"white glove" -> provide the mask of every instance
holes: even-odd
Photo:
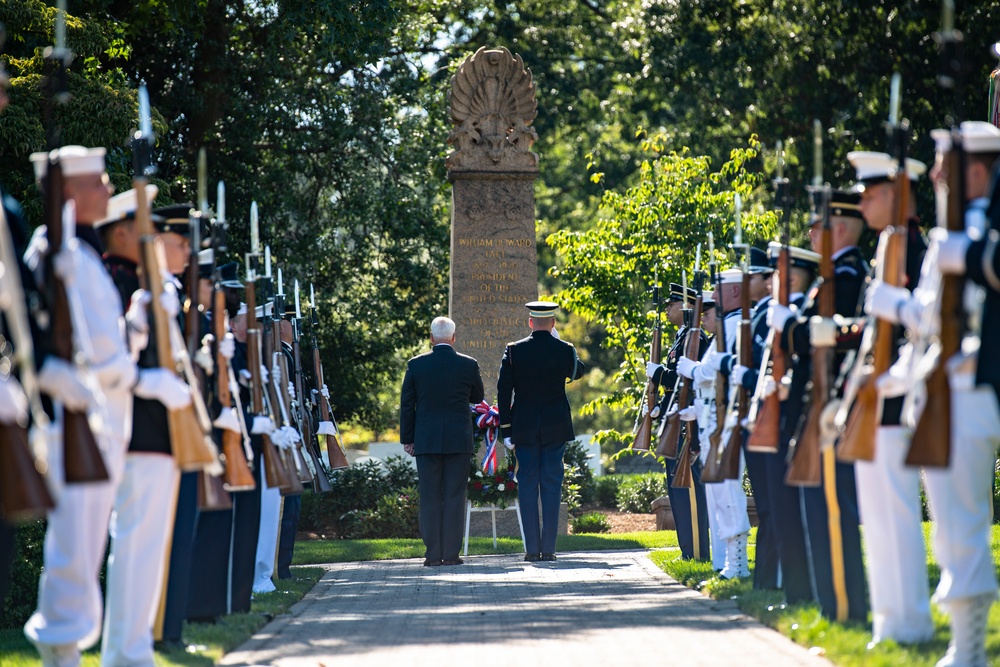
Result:
[[[176,318],[180,312],[180,303],[176,288],[172,281],[165,282],[159,301],[160,305],[169,318]]]
[[[71,411],[85,411],[91,401],[92,395],[90,390],[82,381],[75,367],[66,361],[50,355],[45,361],[38,375],[38,383],[40,390],[62,404]]]
[[[650,415],[652,419],[657,419],[660,415],[660,407],[657,403],[656,406],[655,404],[650,412]]]
[[[937,261],[940,272],[944,274],[961,275],[966,272],[966,254],[971,241],[966,233],[956,232],[950,233],[940,228],[933,228],[928,235],[933,244],[937,244]],[[930,248],[928,254],[932,253]]]
[[[793,317],[793,311],[786,306],[779,304],[772,300],[768,305],[768,309],[766,317],[766,322],[768,326],[780,332],[783,331],[788,320]]]
[[[697,417],[697,408],[694,406],[690,406],[683,409],[678,412],[678,415],[681,421],[689,422],[692,421],[696,421]]]
[[[879,376],[875,381],[875,387],[880,397],[885,398],[893,398],[906,395],[909,391],[911,387],[911,381],[905,376],[905,372],[901,372],[895,365],[890,367],[889,371]]]
[[[296,400],[296,396],[295,389],[293,382],[289,381],[287,384],[287,389],[289,396],[292,401]]]
[[[273,423],[269,417],[257,415],[253,419],[251,430],[251,434],[270,434],[275,430]]]
[[[865,313],[894,324],[899,324],[899,309],[905,301],[909,300],[911,294],[904,288],[890,285],[874,278],[866,291],[864,309]]]
[[[287,436],[289,443],[294,446],[303,441],[300,434],[294,427],[288,426],[289,427],[284,427],[288,429]]]
[[[146,290],[138,289],[131,296],[128,310],[125,316],[126,322],[130,331],[141,334],[148,334],[149,326],[147,307],[151,300],[151,294]]]
[[[336,436],[336,429],[335,429],[332,421],[320,421],[318,427],[317,431],[317,435],[325,435]]]
[[[12,375],[5,378],[0,377],[0,423],[7,424],[16,424],[27,425],[27,399],[19,382]]]
[[[722,372],[724,366],[727,366],[731,363],[732,355],[727,353],[719,353],[714,350],[713,349],[711,354],[706,356],[705,362],[706,360],[716,372]]]
[[[283,426],[280,428],[274,428],[270,435],[270,439],[273,445],[280,448],[287,448],[289,443],[287,442],[286,433]]]
[[[838,329],[836,322],[831,318],[826,318],[818,316],[814,316],[809,319],[810,342],[813,347],[818,348],[828,348],[835,347]]]
[[[73,283],[78,271],[79,266],[78,255],[76,251],[78,242],[77,239],[72,239],[68,248],[61,249],[53,258],[53,270],[57,277],[66,285],[70,285]]]
[[[214,340],[213,334],[206,334],[202,339],[202,344],[196,352],[193,361],[199,365],[208,375],[214,374],[214,361],[211,349],[211,344]]]
[[[235,353],[235,339],[232,333],[226,333],[222,340],[219,341],[218,348],[219,353],[226,359],[231,361]]]
[[[218,429],[240,433],[240,426],[235,408],[223,408],[220,412],[219,416],[213,421],[213,426]]]
[[[238,374],[239,381],[242,386],[246,387],[250,387],[252,379],[252,373],[247,369],[241,369]]]
[[[169,410],[176,410],[184,408],[191,404],[192,399],[189,386],[171,371],[160,368],[151,368],[149,369],[140,369],[138,381],[133,391],[137,397],[153,400],[158,400]]]
[[[330,393],[328,388],[326,384],[324,383],[322,387],[321,393],[323,397],[329,401],[330,397]]]
[[[514,450],[515,446],[512,442],[510,437],[505,437],[503,440],[503,444],[505,448],[509,450]]]
[[[762,391],[765,398],[770,396],[774,394],[778,391],[779,385],[777,381],[771,376],[766,377]]]
[[[260,375],[262,383],[265,384],[269,383],[269,373],[267,368],[263,364],[260,367]]]
[[[742,385],[742,382],[745,375],[750,369],[745,366],[737,364],[733,368],[731,372],[730,379],[731,382],[736,385]]]
[[[663,368],[662,364],[657,363],[650,361],[646,363],[646,374],[647,378],[652,379],[657,371],[659,369]]]
[[[677,373],[689,379],[693,379],[695,370],[701,364],[698,362],[682,356],[678,359],[677,368]]]
[[[271,377],[276,385],[280,386],[282,382],[280,365],[276,362],[272,365],[271,373]]]
[[[138,370],[133,360],[119,353],[103,364],[92,368],[102,389],[107,390],[127,390],[136,382]]]

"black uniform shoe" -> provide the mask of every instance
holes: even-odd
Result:
[[[540,553],[530,553],[525,555],[524,561],[529,562],[536,562],[541,561],[542,557]]]
[[[430,567],[443,565],[444,561],[440,560],[435,560],[427,559],[423,562],[423,566]]]
[[[454,559],[448,559],[440,561],[440,565],[446,566],[461,565],[465,562],[460,558],[456,558]]]
[[[556,555],[554,554],[548,553],[544,553],[540,555],[540,560],[543,561],[556,561]]]

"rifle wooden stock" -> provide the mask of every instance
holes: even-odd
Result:
[[[703,483],[714,483],[723,481],[724,477],[721,468],[723,448],[721,444],[722,435],[724,430],[728,404],[728,377],[721,373],[717,373],[715,385],[715,425],[709,436],[709,448],[701,477]],[[718,354],[726,354],[726,349],[724,313],[718,312],[716,319],[715,347]],[[716,306],[721,312],[722,306],[721,300]]]
[[[225,486],[223,476],[214,476],[202,470],[198,472],[198,509],[203,512],[230,510],[233,506],[231,497]]]
[[[846,462],[875,460],[876,434],[882,411],[882,400],[876,388],[876,380],[890,369],[896,350],[895,324],[873,317],[869,317],[866,326],[874,326],[874,337],[869,356],[867,349],[856,379],[856,395],[843,433],[837,447],[837,456],[839,460]],[[909,197],[909,180],[905,175],[905,169],[901,167],[902,178],[896,178],[894,216],[896,225],[888,227],[881,232],[876,264],[876,277],[887,285],[902,286],[906,278],[905,266],[908,231],[906,208]]]
[[[36,467],[35,458],[29,445],[27,429],[19,424],[0,424],[0,518],[10,521],[28,520],[41,517],[45,512],[55,506],[44,480]]]
[[[937,342],[940,348],[935,366],[925,381],[926,402],[917,421],[905,463],[911,466],[946,467],[950,464],[951,445],[952,399],[946,364],[960,350],[963,324],[966,318],[963,301],[964,280],[961,276],[943,275],[940,300],[940,329]],[[962,180],[962,156],[953,139],[953,149],[945,156],[948,190],[946,228],[950,231],[961,231],[965,230],[964,191]]]
[[[283,427],[289,427],[288,414],[283,401],[282,392],[276,385],[277,381],[273,373],[273,366],[277,361],[279,373],[281,373],[280,358],[280,338],[276,340],[274,336],[276,320],[272,319],[270,335],[266,332],[262,333],[263,338],[265,359],[272,363],[272,374],[269,382],[265,383],[268,399],[276,426],[279,421]],[[277,447],[279,455],[279,460],[285,471],[288,484],[287,488],[281,488],[282,495],[299,495],[305,490],[300,480],[301,472],[298,468],[291,446]]]
[[[44,277],[49,290],[50,334],[55,356],[73,365],[76,357],[74,347],[74,331],[68,295],[64,284],[53,269],[51,260],[61,249],[64,243],[63,214],[63,198],[64,182],[60,162],[50,159],[46,177],[46,205],[47,239],[49,246]],[[106,481],[109,477],[86,412],[68,409],[63,405],[62,422],[64,473],[66,483],[77,483]]]
[[[681,399],[687,400],[687,392],[682,395],[679,393],[674,393],[678,400],[672,404],[672,407],[663,418],[666,424],[661,433],[655,453],[657,457],[663,457],[672,460],[676,458],[680,436],[680,431],[681,421],[678,414],[679,410],[676,406],[680,404]]]
[[[694,462],[692,448],[693,440],[687,437],[687,441],[683,446],[677,457],[675,471],[671,483],[672,488],[690,488],[693,484],[693,476],[692,467]]]
[[[224,480],[226,490],[231,492],[256,489],[256,483],[249,466],[243,444],[243,438],[241,433],[225,429],[222,433],[222,452],[225,463],[225,473]],[[213,294],[212,322],[216,346],[215,362],[216,368],[216,389],[220,410],[231,410],[232,400],[229,384],[229,368],[228,359],[219,352],[219,345],[226,335],[228,329],[224,295],[221,289],[216,289]]]
[[[736,399],[738,406],[736,413],[736,423],[731,429],[729,436],[721,455],[720,466],[720,473],[722,478],[728,480],[735,480],[740,478],[740,456],[743,440],[743,433],[742,424],[749,411],[749,392],[741,385],[736,391]],[[739,327],[738,345],[738,360],[741,366],[749,366],[752,361],[752,349],[750,313],[750,298],[749,273],[744,271],[741,296],[741,319]]]
[[[650,449],[652,428],[652,411],[657,402],[658,385],[649,377],[644,392],[642,402],[645,407],[645,411],[640,406],[640,412],[638,416],[636,434],[631,447],[632,449],[645,451]],[[659,363],[661,358],[661,331],[658,312],[657,315],[657,322],[653,332],[653,336],[650,345],[650,360],[654,363]]]
[[[296,394],[298,398],[298,413],[303,443],[316,473],[313,480],[313,491],[317,493],[325,493],[333,490],[323,465],[317,439],[313,430],[311,410],[309,408],[309,403],[304,392],[305,387],[301,359],[301,351],[299,337],[299,323],[298,319],[295,323],[295,334],[292,345],[294,365],[296,369],[295,378]]]
[[[779,451],[781,435],[781,405],[780,392],[776,391],[757,401],[757,413],[753,415],[753,406],[748,417],[753,426],[746,447],[749,452],[775,453]],[[775,382],[780,384],[787,370],[785,354],[781,349],[775,330],[771,329],[768,334],[755,395],[763,392],[768,373]],[[787,276],[790,269],[790,251],[787,244],[781,251],[778,261],[778,270],[772,279],[777,282],[777,303],[788,307],[790,299]]]
[[[692,383],[688,378],[679,375],[673,395],[676,400],[663,418],[666,422],[666,427],[662,430],[655,454],[668,459],[676,459],[680,448],[681,428],[681,421],[678,414],[679,410],[688,407],[691,401]],[[691,326],[687,328],[682,356],[697,361],[700,355],[701,335],[700,325],[703,307],[703,299],[700,292],[695,300],[692,312]],[[685,445],[690,445],[696,436],[688,426],[684,430]]]
[[[322,388],[324,384],[323,369],[319,351],[314,341],[313,355],[314,375],[316,384],[317,396],[321,420],[333,423],[333,415],[328,402],[322,394]],[[324,435],[331,470],[336,470],[348,468],[349,464],[339,438],[339,430],[335,427],[335,435]]]
[[[261,343],[260,338],[261,332],[257,326],[254,282],[248,280],[246,284],[248,368],[251,375],[252,413],[258,416],[264,415],[263,390],[261,372]],[[262,453],[264,461],[264,470],[268,486],[282,490],[289,489],[292,485],[287,471],[282,464],[276,448],[269,435],[262,433]]]

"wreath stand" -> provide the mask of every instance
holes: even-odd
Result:
[[[474,507],[471,500],[467,500],[467,508],[465,525],[464,544],[464,556],[468,556],[468,547],[470,530],[471,516],[472,512],[482,512],[489,511],[491,514],[493,538],[493,547],[495,551],[497,547],[496,512],[499,511],[514,510],[516,513],[523,547],[526,548],[522,518],[519,507],[518,500],[515,498],[512,505],[508,505],[505,509],[494,505],[479,507]]]

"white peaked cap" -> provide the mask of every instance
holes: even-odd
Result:
[[[719,281],[723,284],[729,284],[742,283],[743,274],[742,270],[733,268],[735,269],[730,269],[720,272],[719,277]]]
[[[714,295],[714,291],[703,291],[702,293],[703,303],[715,303]]]
[[[198,265],[211,265],[214,261],[214,248],[208,248],[198,252]]]
[[[966,121],[961,123],[960,130],[964,150],[968,153],[1000,153],[1000,129],[988,122],[980,121]],[[937,151],[942,153],[951,150],[952,144],[951,129],[939,128],[931,131],[931,135],[935,142]]]
[[[872,185],[880,181],[889,180],[889,176],[892,171],[894,162],[892,157],[886,153],[866,151],[853,151],[848,153],[847,158],[850,163],[857,171],[856,180]],[[906,171],[911,181],[916,181],[925,173],[927,168],[924,163],[912,158],[906,158]]]
[[[793,246],[789,246],[790,254],[790,261],[792,266],[796,266],[814,268],[819,265],[822,258],[821,254],[810,250]],[[768,246],[768,255],[772,265],[776,265],[777,261],[784,246],[780,243],[771,241]]]
[[[105,218],[93,225],[97,228],[115,222],[122,220],[134,214],[138,206],[136,190],[133,188],[113,196],[109,199],[107,209],[107,214]],[[145,187],[147,206],[150,205],[158,194],[158,186],[148,183]]]
[[[51,158],[58,156],[64,177],[70,177],[82,175],[101,174],[105,172],[105,148],[88,148],[76,145],[69,145],[51,152]],[[40,181],[45,177],[50,157],[50,152],[38,152],[30,154],[30,159],[33,164],[36,179]]]

